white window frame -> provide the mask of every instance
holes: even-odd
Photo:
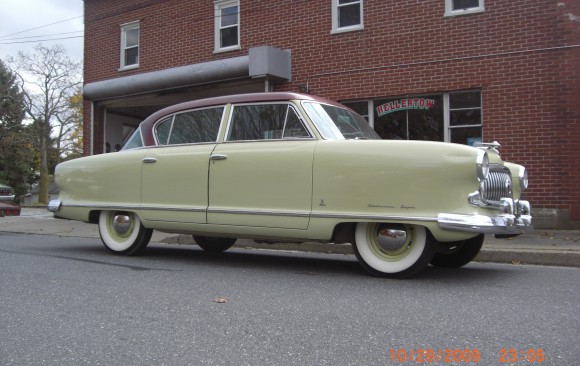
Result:
[[[445,142],[451,142],[451,132],[453,129],[470,128],[481,128],[482,132],[482,143],[483,141],[483,107],[482,100],[483,96],[481,90],[467,90],[463,91],[443,93],[444,117],[444,138]],[[479,124],[463,125],[451,126],[450,120],[452,111],[460,111],[462,110],[480,110],[481,114],[481,119]],[[471,93],[480,92],[480,107],[454,108],[450,108],[450,95],[452,94]]]
[[[214,53],[224,52],[233,50],[237,50],[241,49],[240,42],[240,35],[241,31],[240,24],[240,0],[219,0],[214,2],[214,16],[215,20],[214,33]],[[238,34],[237,44],[232,46],[221,47],[221,13],[222,9],[227,8],[234,6],[238,6],[237,23],[236,27],[238,28],[237,36]]]
[[[356,31],[364,29],[364,10],[363,12],[364,5],[363,0],[358,0],[360,13],[360,24],[344,27],[339,27],[339,0],[331,0],[332,25],[331,34],[347,32]],[[351,6],[357,3],[349,3],[342,6]]]
[[[479,4],[477,7],[468,8],[464,9],[453,10],[453,0],[445,0],[445,16],[455,16],[468,14],[481,13],[485,11],[484,0],[478,0]]]
[[[127,70],[134,69],[139,67],[140,53],[140,25],[139,21],[136,21],[120,25],[121,31],[120,54],[120,70]],[[128,48],[126,44],[127,41],[126,36],[126,31],[133,30],[136,29],[139,31],[139,37],[138,42],[136,46],[132,46],[131,49],[136,47],[138,52],[137,57],[137,63],[128,65],[125,64],[125,53]]]

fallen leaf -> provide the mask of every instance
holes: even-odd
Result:
[[[216,298],[211,301],[222,304],[223,303],[227,303],[229,299],[224,297],[219,297],[221,298]]]
[[[510,262],[514,265],[520,265],[520,260],[516,259],[514,259]]]

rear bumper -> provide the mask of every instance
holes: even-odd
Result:
[[[438,216],[438,223],[441,228],[447,230],[488,234],[511,235],[518,235],[533,230],[532,219],[529,202],[520,200],[516,201],[509,199],[502,199],[505,208],[504,212],[496,216],[474,215],[466,215],[446,213],[440,213]]]
[[[47,208],[47,210],[54,213],[55,212],[59,211],[60,208],[62,204],[63,203],[59,200],[51,200],[48,205]]]

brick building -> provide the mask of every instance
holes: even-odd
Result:
[[[500,141],[503,159],[526,165],[530,173],[531,186],[525,197],[532,202],[537,227],[580,227],[580,165],[575,160],[580,153],[580,3],[575,0],[424,0],[420,1],[350,0],[129,0],[125,1],[85,0],[85,154],[100,154],[121,145],[143,118],[158,109],[178,102],[211,96],[245,92],[282,91],[302,91],[340,101],[361,113],[383,138],[435,140],[471,144],[480,141]]]

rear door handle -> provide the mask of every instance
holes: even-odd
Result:
[[[152,164],[150,163],[155,163],[158,161],[154,158],[148,157],[149,158],[145,158],[141,161],[143,161],[143,163]]]
[[[210,156],[210,160],[223,160],[227,159],[227,156],[222,154],[214,154]]]

